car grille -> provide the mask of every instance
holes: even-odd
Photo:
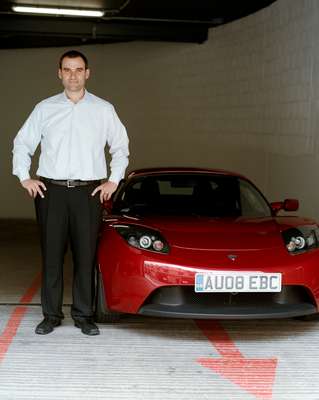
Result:
[[[170,286],[156,289],[149,297],[140,309],[138,313],[146,315],[188,318],[215,318],[228,319],[233,318],[237,319],[260,318],[274,318],[291,317],[312,314],[318,312],[315,303],[311,295],[305,287],[299,286],[283,286],[281,292],[277,293],[195,293],[193,286]]]

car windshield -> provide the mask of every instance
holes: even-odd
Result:
[[[142,176],[133,178],[120,190],[115,198],[113,211],[116,213],[132,215],[190,215],[216,217],[271,217],[271,209],[264,197],[252,184],[245,180],[234,176],[207,174],[170,174]]]

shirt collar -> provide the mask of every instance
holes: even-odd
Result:
[[[77,104],[81,102],[88,102],[89,100],[89,93],[85,88],[84,91],[84,95],[79,101]],[[66,94],[65,89],[61,94],[62,100],[65,102],[70,102],[74,104],[68,97]]]

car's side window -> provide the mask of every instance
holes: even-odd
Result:
[[[240,180],[240,196],[242,212],[242,215],[247,217],[270,216],[270,210],[265,201],[259,192],[250,184],[244,180]]]

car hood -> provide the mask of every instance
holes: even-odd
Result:
[[[313,225],[316,223],[311,220],[297,217],[257,218],[220,218],[198,217],[162,217],[145,217],[141,218],[121,217],[120,219],[122,223],[136,224],[155,229],[160,231],[169,244],[173,247],[188,249],[217,250],[259,250],[283,247],[283,241],[281,232],[286,229],[302,225]]]

